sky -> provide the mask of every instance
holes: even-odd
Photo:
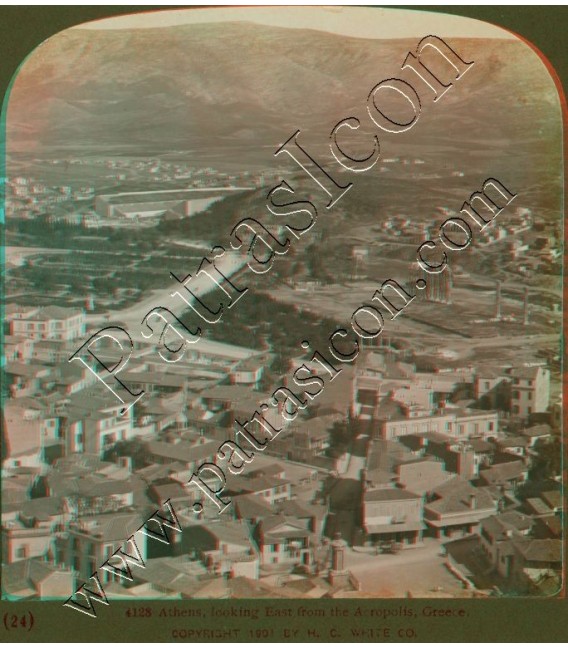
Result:
[[[186,24],[232,21],[245,21],[280,27],[313,29],[362,38],[398,38],[422,36],[430,34],[453,37],[516,38],[503,29],[478,20],[445,14],[381,8],[336,7],[222,7],[218,9],[187,9],[143,12],[85,23],[73,29],[113,29],[163,27]]]

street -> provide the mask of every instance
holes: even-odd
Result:
[[[345,556],[345,565],[360,582],[362,592],[369,593],[379,597],[407,597],[409,592],[412,597],[463,597],[466,593],[458,579],[451,574],[444,564],[446,559],[440,555],[441,544],[437,539],[426,538],[422,547],[401,550],[398,555],[384,554],[375,555],[367,550],[347,548]]]

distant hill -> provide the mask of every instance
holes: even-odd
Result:
[[[407,51],[413,50],[420,38],[384,40],[357,39],[311,30],[277,28],[248,23],[214,23],[151,29],[113,30],[67,30],[48,39],[27,59],[13,87],[8,113],[8,150],[75,146],[86,152],[107,147],[158,151],[185,150],[214,151],[217,161],[226,152],[242,151],[244,167],[249,155],[251,163],[263,148],[273,149],[299,127],[315,142],[326,143],[332,126],[347,115],[365,116],[365,102],[370,89],[384,78],[409,75],[399,70]],[[519,41],[447,39],[461,55],[475,60],[475,65],[439,103],[425,102],[422,123],[405,135],[393,136],[402,144],[418,141],[456,144],[450,125],[459,119],[464,141],[481,134],[489,146],[515,136],[515,111],[522,111],[521,119],[536,128],[545,108],[555,101],[551,86],[537,57]]]

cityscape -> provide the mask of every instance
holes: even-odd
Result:
[[[305,124],[305,145],[343,183],[347,176],[323,146],[336,119],[354,106],[355,89],[368,89],[378,61],[387,77],[420,39],[359,39],[317,30],[310,34],[311,84],[324,100],[318,108],[300,105],[306,86],[292,84],[306,30],[230,22],[151,29],[70,29],[45,42],[20,71],[12,92],[7,118],[2,410],[2,597],[9,600],[68,599],[95,574],[109,599],[144,600],[271,598],[442,598],[555,596],[562,587],[562,457],[561,348],[562,178],[559,100],[551,78],[533,52],[517,39],[454,37],[447,41],[475,65],[413,133],[392,136],[373,170],[355,178],[353,190],[328,215],[322,190],[297,166],[273,155],[281,142]],[[319,212],[313,227],[265,274],[256,276],[237,264],[229,279],[249,289],[215,324],[202,321],[202,336],[173,362],[166,362],[141,327],[150,311],[174,297],[181,281],[219,246],[242,219],[266,217],[266,193],[282,179]],[[202,465],[220,463],[223,445],[270,400],[279,386],[300,393],[289,377],[302,366],[305,403],[291,417],[280,407],[277,436],[229,472],[220,497],[231,504],[220,511],[192,479]],[[487,178],[499,178],[516,198],[476,235],[467,251],[449,254],[447,269],[436,275],[423,273],[415,253]],[[381,333],[360,338],[353,359],[338,364],[329,354],[329,338],[389,279],[413,299]],[[131,395],[144,394],[128,409],[89,367],[71,358],[93,335],[111,325],[130,332],[133,350],[119,378]],[[137,536],[138,569],[100,570],[104,563],[158,512],[165,514],[175,511],[175,524]],[[219,106],[239,46],[248,57],[233,104]],[[164,29],[197,63],[193,90],[178,57],[162,39]],[[95,347],[100,363],[122,364],[112,342]],[[216,81],[202,48],[231,34],[218,48]],[[68,51],[78,52],[74,72],[53,72]],[[128,120],[148,114],[141,137]],[[358,80],[349,73],[360,52],[365,55]],[[503,98],[515,96],[515,114],[506,111]],[[223,292],[222,287],[205,295],[210,307]],[[335,86],[327,88],[327,65],[334,69]],[[347,338],[337,343],[346,358],[351,344]],[[178,299],[179,323],[189,309]],[[277,69],[287,84],[269,82]],[[47,106],[34,103],[43,91]],[[161,100],[169,109],[153,111]],[[273,221],[275,237],[283,222]]]

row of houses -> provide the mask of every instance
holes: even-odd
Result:
[[[395,439],[399,436],[412,432],[426,432],[426,426],[430,431],[447,433],[463,438],[475,435],[494,436],[498,433],[497,424],[498,412],[509,412],[512,416],[526,420],[532,415],[548,412],[550,397],[550,371],[543,366],[517,367],[484,366],[477,368],[467,367],[446,372],[417,372],[413,365],[389,359],[388,355],[369,350],[357,367],[353,381],[352,415],[357,418],[372,419],[379,424],[375,434],[385,439]],[[469,408],[446,408],[457,388],[470,391]]]

